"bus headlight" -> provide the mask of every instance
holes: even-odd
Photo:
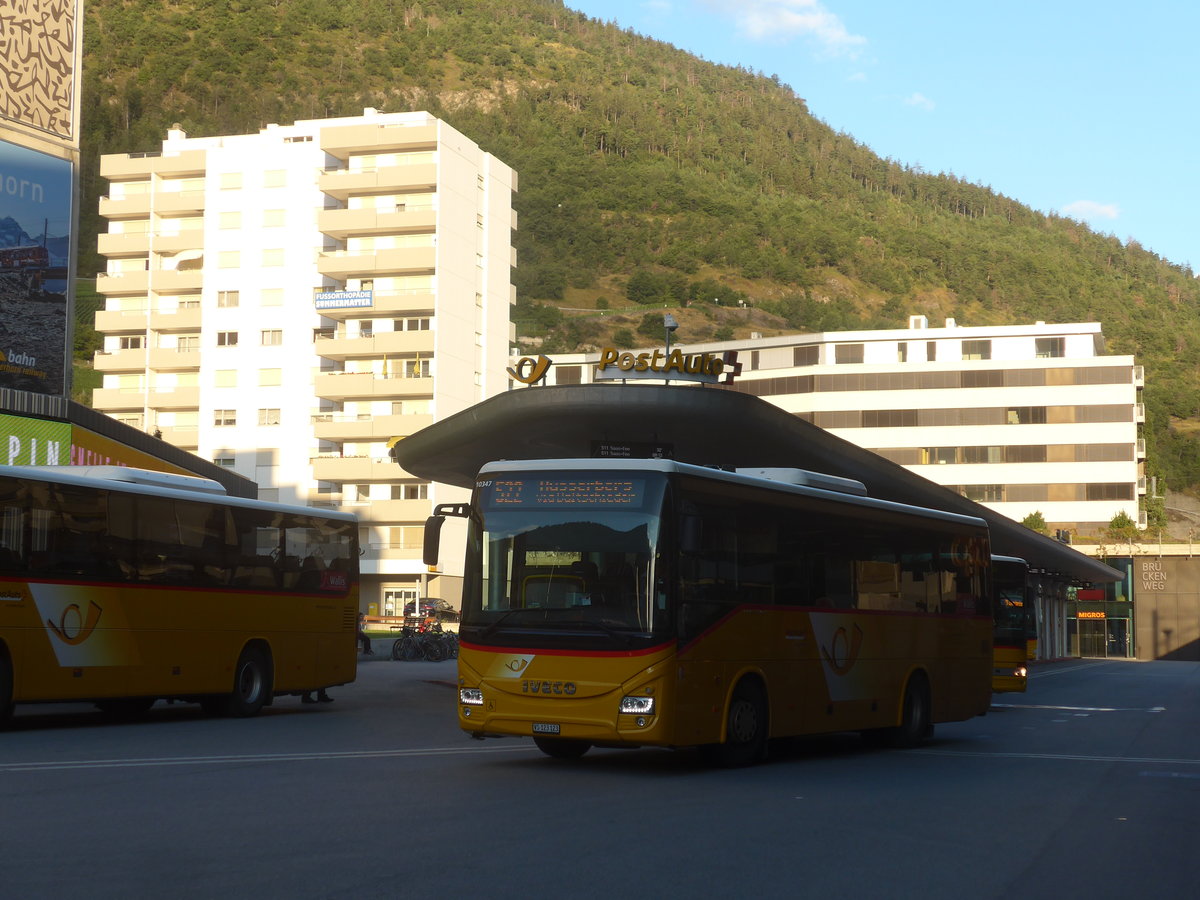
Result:
[[[1023,678],[1027,677],[1027,668],[1023,666],[1016,669],[1014,673],[1017,677]]]
[[[654,697],[632,696],[626,696],[621,699],[619,712],[623,714],[650,715],[654,713]]]
[[[483,705],[483,696],[481,688],[460,688],[460,701],[463,705],[478,706]]]

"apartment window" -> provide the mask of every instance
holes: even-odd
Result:
[[[582,366],[556,366],[554,370],[556,375],[556,384],[582,384]]]
[[[263,307],[278,307],[283,305],[283,289],[275,288],[271,289],[263,289],[260,293],[260,305]]]
[[[233,347],[238,345],[238,333],[235,331],[223,331],[217,333],[217,346],[222,347]]]
[[[963,462],[970,464],[984,464],[1003,462],[1004,448],[997,446],[972,446],[963,448]]]
[[[997,484],[987,484],[985,485],[968,485],[964,487],[963,493],[967,498],[976,502],[1000,502],[1004,500],[1004,489],[1003,485]]]
[[[240,267],[240,251],[220,251],[218,255],[218,268],[236,268]]]
[[[217,304],[218,308],[234,308],[239,306],[240,298],[240,291],[219,291],[217,295]]]
[[[991,360],[991,340],[964,340],[962,343],[962,359],[967,360]]]
[[[176,347],[180,351],[194,352],[200,350],[200,339],[199,335],[180,335],[177,339]]]
[[[1047,420],[1046,407],[1020,407],[1006,409],[1006,424],[1046,424]]]
[[[1088,501],[1107,500],[1134,500],[1134,485],[1130,483],[1115,483],[1101,484],[1088,484],[1085,488],[1085,496]]]
[[[261,330],[261,346],[278,346],[282,344],[282,331],[278,329]]]
[[[914,427],[918,425],[917,409],[905,409],[901,410],[862,410],[862,427]]]
[[[936,361],[937,357],[937,344],[933,341],[926,341],[926,357],[927,361]]]
[[[424,500],[428,499],[428,483],[406,483],[408,484],[394,485],[391,488],[391,498],[394,500]]]
[[[419,318],[414,318],[398,319],[394,320],[393,327],[395,331],[422,331],[429,330],[431,321],[429,317],[423,317]]]
[[[368,502],[370,499],[370,485],[364,484],[358,484],[353,486],[353,494],[355,502]]]
[[[213,458],[214,465],[224,468],[233,468],[235,464],[235,457],[231,451],[230,453],[215,455]]]
[[[263,211],[263,227],[271,228],[278,227],[282,227],[286,224],[285,211],[280,209],[271,209]]]
[[[933,464],[953,464],[957,462],[957,448],[953,447],[936,447],[929,450],[929,462]]]
[[[269,170],[264,172],[263,185],[268,188],[286,186],[286,170]]]
[[[278,368],[273,368],[269,369],[260,369],[258,378],[259,386],[263,387],[272,386],[280,386],[282,383],[282,370]]]
[[[232,426],[236,426],[236,411],[232,409],[215,409],[213,423],[215,427]]]
[[[115,415],[114,418],[119,422],[130,427],[138,429],[142,429],[143,419],[142,414],[129,414],[127,415]]]
[[[262,265],[265,267],[279,267],[284,265],[285,257],[284,250],[280,248],[272,248],[262,250]]]
[[[223,230],[239,229],[241,226],[241,211],[225,211],[220,213],[219,218],[219,228]]]
[[[903,341],[897,343],[897,360],[902,363],[908,361],[908,343]]]
[[[415,378],[426,378],[430,377],[430,360],[417,359],[405,361],[403,367],[404,373],[404,377]]]
[[[142,349],[145,345],[145,337],[142,335],[135,335],[131,336],[123,336],[119,338],[119,349],[123,350],[138,349]]]
[[[274,426],[280,424],[280,408],[260,408],[258,411],[258,426]]]
[[[239,172],[227,172],[220,175],[220,189],[225,190],[240,189],[242,186],[242,174]]]
[[[1061,358],[1065,356],[1065,339],[1062,337],[1036,338],[1036,354],[1037,358]]]
[[[793,366],[806,366],[817,365],[819,361],[819,345],[806,345],[793,348]]]
[[[1027,446],[1010,446],[1005,448],[1005,461],[1011,463],[1022,463],[1043,462],[1047,461],[1047,445],[1029,445]]]
[[[237,381],[237,370],[216,370],[214,375],[215,379],[214,383],[216,387],[236,387]]]
[[[864,345],[860,343],[856,344],[839,344],[835,346],[835,364],[847,364],[862,363],[864,360]]]

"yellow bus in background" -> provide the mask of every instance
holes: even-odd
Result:
[[[90,701],[109,711],[130,714],[146,710],[159,697],[200,702],[208,712],[239,716],[254,716],[277,695],[299,693],[353,681],[356,674],[356,622],[358,610],[357,520],[353,515],[230,497],[218,483],[205,479],[123,467],[0,467],[0,720],[19,702]]]
[[[859,482],[789,468],[727,471],[657,459],[580,459],[495,462],[483,467],[470,504],[441,505],[427,524],[426,563],[436,562],[438,535],[446,514],[470,517],[460,630],[458,715],[460,725],[470,736],[528,736],[550,757],[577,758],[591,747],[698,746],[714,763],[746,766],[764,757],[769,738],[852,730],[904,747],[921,743],[936,724],[982,715],[989,708],[992,629],[988,530],[981,519],[871,499]]]
[[[1031,607],[1029,593],[1028,566],[1025,560],[1011,557],[992,556],[992,567],[994,594],[993,674],[992,692],[1025,692],[1027,685],[1028,673],[1027,644]]]

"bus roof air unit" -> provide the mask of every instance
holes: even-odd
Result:
[[[860,496],[867,496],[867,489],[863,483],[856,480],[814,472],[798,468],[768,467],[739,468],[735,470],[738,474],[766,479],[788,484],[804,486]]]

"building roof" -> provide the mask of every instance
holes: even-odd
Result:
[[[650,455],[657,449],[677,460],[705,465],[745,467],[797,467],[862,481],[872,497],[981,517],[990,525],[993,553],[1025,559],[1033,569],[1041,569],[1075,583],[1119,581],[1121,573],[1057,541],[1034,532],[1004,516],[798,418],[757,397],[728,390],[661,384],[587,384],[538,387],[511,391],[482,402],[397,442],[391,453],[402,468],[420,478],[470,488],[481,466],[492,460],[595,456],[606,443],[608,454]]]

